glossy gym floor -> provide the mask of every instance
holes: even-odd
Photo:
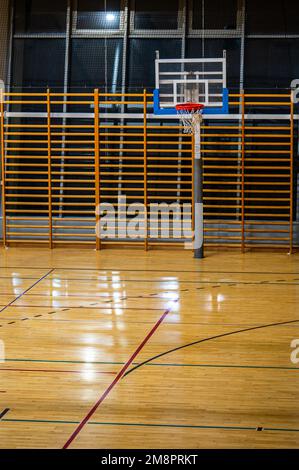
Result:
[[[299,448],[299,364],[291,360],[291,342],[299,338],[299,254],[252,252],[243,254],[231,252],[208,252],[204,260],[194,260],[191,252],[177,250],[156,250],[145,252],[134,249],[109,249],[98,252],[84,249],[0,248],[0,337],[4,358],[0,365],[0,447],[5,448],[160,448]]]

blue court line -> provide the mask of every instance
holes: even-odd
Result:
[[[277,366],[270,366],[248,365],[238,365],[216,364],[188,364],[166,363],[148,363],[147,366],[162,367],[191,367],[214,368],[233,368],[256,369],[268,369],[289,370],[293,370],[299,372],[299,367]],[[44,363],[56,363],[79,364],[106,365],[124,365],[124,362],[100,361],[88,362],[84,361],[58,360],[27,359],[9,359],[4,359],[4,362],[21,362]],[[133,365],[137,365],[140,363],[134,362]]]

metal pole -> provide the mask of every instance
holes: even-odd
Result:
[[[200,146],[200,123],[197,123],[194,128],[194,133],[192,139],[193,143],[192,148],[193,146],[193,176],[194,180],[193,189],[194,194],[193,195],[194,211],[193,209],[194,219],[194,258],[200,259],[204,258],[204,232],[203,209],[203,169]]]

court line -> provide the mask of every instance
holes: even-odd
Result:
[[[100,324],[104,324],[108,322],[114,325],[118,324],[119,320],[107,318],[91,319],[65,319],[57,318],[53,317],[49,318],[48,315],[63,313],[63,312],[49,312],[31,317],[20,318],[18,317],[0,317],[0,323],[1,321],[0,327],[4,328],[13,324],[17,324],[18,325],[26,320],[31,321],[38,321],[54,323],[56,322],[65,323],[77,323],[92,324],[94,323],[98,325]],[[253,326],[252,324],[224,323],[214,323],[192,322],[184,322],[164,321],[165,325],[175,326],[184,325],[196,325],[217,327],[240,326]],[[152,321],[126,321],[125,323],[129,325],[148,325],[152,324]],[[287,328],[294,329],[299,328],[299,324],[290,324],[284,325],[286,329]],[[162,309],[155,309],[156,311],[160,311]],[[7,320],[12,320],[8,322]]]
[[[34,362],[41,363],[57,363],[78,364],[102,364],[119,365],[123,365],[124,363],[125,362],[120,362],[100,361],[96,361],[66,360],[57,360],[39,359],[13,358],[7,358],[3,361],[8,362],[31,362],[36,363]]]
[[[104,269],[98,268],[72,268],[74,267],[67,268],[55,267],[54,269],[58,271],[88,271],[109,272],[113,271],[118,272],[159,272],[166,273],[170,272],[171,273],[194,273],[198,274],[203,273],[212,273],[219,274],[217,273],[223,274],[221,273],[230,274],[256,274],[260,275],[267,274],[283,274],[298,275],[299,272],[287,272],[267,271],[263,272],[249,271],[230,271],[208,270],[180,270],[158,269],[160,270],[154,269],[130,269],[108,268]],[[49,269],[48,267],[43,269]],[[26,269],[31,269],[30,267]]]
[[[45,317],[50,314],[50,312],[38,316],[43,318],[38,318],[39,321],[46,322],[51,322],[82,323],[94,323],[99,324],[108,322],[114,324],[118,324],[120,320],[102,317],[98,319],[63,319],[52,317],[51,319]],[[257,325],[243,323],[206,323],[202,322],[164,321],[164,325],[171,325],[175,326],[182,325],[189,325],[214,326],[218,327],[229,326],[255,326]],[[126,321],[125,324],[152,324],[152,321]],[[9,317],[10,320],[14,320],[15,322],[24,321],[25,318],[13,317]],[[285,325],[286,327],[291,328],[299,328],[299,325],[291,324],[293,325]],[[37,320],[36,316],[26,318],[26,320],[32,321]],[[7,318],[0,317],[0,321],[9,319]],[[51,314],[58,314],[61,312],[53,312]]]
[[[11,306],[18,300],[23,296],[31,289],[44,279],[55,270],[53,269],[52,269],[45,274],[45,275],[40,278],[33,284],[20,294],[14,299],[1,309],[0,308],[0,313],[1,313],[7,308]]]
[[[23,280],[33,280],[37,278],[35,277],[28,277],[18,276],[14,276],[10,275],[12,276],[0,276],[0,279],[10,279],[10,280],[14,278],[17,278]]]
[[[109,306],[107,303],[107,306],[103,307],[94,307],[81,305],[69,306],[64,306],[60,305],[59,307],[51,306],[52,305],[47,306],[43,305],[13,305],[13,308],[56,308],[63,309],[61,308],[76,309],[84,309],[103,310],[119,308],[123,310],[128,310],[149,311],[160,311],[161,313],[161,308],[147,308],[129,307]],[[163,299],[166,301],[169,299]],[[6,307],[10,307],[10,304],[9,306]],[[1,314],[1,309],[0,312]]]
[[[212,287],[218,287],[225,286],[234,287],[239,285],[243,285],[248,286],[248,285],[261,286],[270,285],[281,286],[283,287],[287,285],[294,286],[299,285],[299,283],[289,282],[285,281],[277,282],[267,280],[265,281],[256,282],[244,281],[235,281],[233,284],[232,281],[178,281],[182,284],[204,284],[211,285],[212,283]],[[103,303],[107,303],[108,304],[114,301],[114,299],[108,299],[103,295],[96,295],[91,293],[86,295],[70,294],[62,294],[55,297],[60,298],[71,297],[76,298],[80,298],[101,299]],[[132,300],[148,298],[158,300],[166,300],[163,296],[163,289],[160,293],[156,294],[133,296],[128,296],[124,299],[119,299],[120,303],[123,300]],[[47,294],[40,292],[42,293],[33,293],[27,294],[27,297],[43,297],[47,299],[52,297],[51,293]],[[6,308],[10,306],[38,283],[39,281],[33,285],[8,304],[7,306],[0,311],[0,313]],[[190,289],[179,289],[180,292],[190,291]],[[0,293],[7,296],[13,295],[10,293]],[[81,308],[89,308],[84,306],[78,306]],[[72,308],[70,307],[58,307],[61,308]],[[152,282],[150,281],[139,281],[142,282]],[[169,281],[160,281],[163,282],[169,283]],[[94,307],[97,308],[106,308],[104,307]],[[213,285],[215,283],[221,285]],[[174,291],[169,291],[170,294]]]
[[[113,302],[118,303],[124,300],[139,299],[149,298],[154,300],[159,297],[153,297],[154,296],[147,297],[147,294],[143,295],[137,295],[133,296],[127,295],[125,299],[119,298],[121,299],[116,300],[112,298],[111,299],[107,299],[107,297],[103,295],[97,295],[92,293],[90,294],[63,294],[55,295],[55,299],[58,298],[68,297],[81,298],[88,298],[94,301],[94,299],[101,299],[102,303],[108,303],[106,304]],[[31,293],[26,295],[26,297],[31,297],[35,296],[48,298],[52,298],[53,297],[52,293],[44,293],[40,292],[42,293]],[[165,291],[161,291],[160,293],[155,294],[155,296],[161,294],[161,296],[164,292]],[[4,293],[1,295],[11,295],[13,294]],[[165,300],[170,300],[164,297],[160,297],[159,298],[163,298]],[[174,289],[173,292],[176,292],[176,289]]]
[[[90,271],[109,272],[113,271],[120,272],[162,272],[169,273],[167,272],[176,273],[194,273],[199,274],[203,273],[230,274],[255,274],[259,275],[270,274],[282,274],[299,275],[299,272],[287,272],[267,271],[263,272],[247,271],[227,271],[195,270],[172,270],[166,269],[162,270],[146,269],[130,269],[108,268],[105,269],[101,268],[81,268],[67,267],[69,268],[61,267],[53,267],[52,270],[63,271]],[[0,267],[0,269],[37,269],[35,270],[51,269],[48,267],[26,267],[26,268],[18,266],[8,266],[4,267]]]
[[[247,281],[218,281],[178,281],[180,285],[179,289],[171,289],[166,292],[177,292],[177,290],[184,291],[184,284],[206,285],[206,290],[210,287],[227,287],[246,286],[244,287],[253,286],[278,286],[282,287],[289,286],[299,286],[299,282],[280,281],[282,282],[268,281],[253,282]],[[60,294],[54,297],[61,298],[67,297],[80,298],[100,299],[104,302],[108,303],[114,301],[114,299],[107,299],[107,296],[101,294],[97,295],[97,288],[95,291],[87,294]],[[118,301],[142,298],[151,298],[155,299],[164,298],[163,295],[165,292],[162,288],[159,293],[149,295],[149,294],[130,296],[126,296],[126,299],[120,299]],[[40,297],[51,298],[53,297],[51,292],[47,293],[43,292],[39,292],[35,293],[31,293],[27,294],[27,297]],[[0,295],[9,296],[14,294],[3,291]],[[169,284],[169,281],[158,281],[155,283],[160,284],[165,283]],[[133,280],[131,281],[124,281],[124,283],[133,282],[137,282]],[[144,282],[152,282],[150,281],[141,281]],[[159,295],[163,297],[158,297]]]
[[[258,365],[254,365],[214,364],[196,364],[162,363],[146,363],[145,366],[162,367],[187,367],[210,368],[230,368],[253,369],[262,369],[293,370],[299,372],[299,367],[279,366]],[[88,362],[83,361],[61,360],[54,360],[32,359],[25,359],[5,359],[5,362],[20,362],[43,363],[55,363],[78,364],[101,365],[124,365],[125,362],[100,361]],[[132,365],[137,365],[141,363],[136,362],[132,362]]]
[[[53,370],[45,369],[47,370],[41,369],[30,369],[10,368],[0,368],[0,372],[2,371],[23,372],[37,372],[48,373],[46,372],[53,373],[72,373],[83,374],[87,372],[91,372],[97,374],[103,374],[116,375],[116,372],[106,371],[83,370],[82,371],[66,370]]]
[[[215,364],[188,364],[166,363],[147,363],[146,366],[157,366],[176,367],[183,367],[216,368],[231,368],[254,369],[268,369],[289,370],[293,370],[299,372],[299,367],[277,366],[269,366],[247,365],[237,365]]]
[[[164,352],[152,357],[127,371],[124,375],[123,378],[137,369],[150,362],[154,360],[176,351],[195,345],[205,342],[241,333],[260,329],[277,326],[295,323],[299,322],[299,319],[284,322],[280,322],[263,325],[258,326],[234,331],[225,333],[218,335],[213,336],[199,340],[180,346]]]
[[[2,420],[4,422],[18,422],[23,423],[21,422],[28,423],[40,423],[59,424],[79,424],[79,421],[57,420],[36,419],[23,419],[11,418],[7,418]]]
[[[173,306],[165,310],[158,321],[154,325],[152,328],[137,348],[121,369],[113,381],[90,410],[66,442],[63,447],[63,449],[67,449],[80,432],[90,419],[95,412],[111,391],[119,381],[125,372],[132,363],[135,358],[153,335],[163,321],[166,317],[171,311]],[[177,303],[179,299],[172,301],[172,305],[173,304]]]
[[[237,430],[245,430],[256,431],[258,427],[254,426],[240,426],[210,425],[197,425],[161,423],[135,423],[103,422],[91,421],[86,424],[89,426],[95,425],[98,426],[111,426],[154,427],[178,428],[209,429]],[[7,418],[2,420],[4,422],[34,423],[57,424],[79,424],[79,421],[59,420],[33,419],[27,419]],[[290,432],[299,432],[299,429],[293,428],[273,428],[263,427],[263,431]]]
[[[147,279],[127,279],[123,278],[116,282],[119,284],[123,284],[122,287],[127,283],[147,284],[150,283],[155,285],[168,284],[179,284],[183,287],[188,284],[205,284],[210,285],[216,284],[220,286],[230,286],[234,287],[238,285],[243,285],[247,286],[256,285],[278,285],[282,286],[287,285],[298,285],[299,278],[283,279],[245,280],[235,279],[225,280],[215,279],[210,281],[198,279],[192,280],[182,279],[178,277],[170,280],[164,280],[163,278]],[[79,281],[83,283],[92,283],[97,287],[98,284],[108,284],[108,288],[112,288],[115,281],[109,279],[104,281],[96,278],[58,278],[59,281],[68,282],[77,282]],[[27,278],[21,277],[17,279],[24,281],[31,280],[37,278]],[[11,295],[9,292],[2,292],[1,295]],[[49,278],[48,281],[54,281],[54,278]],[[49,290],[52,286],[51,284],[48,288]],[[12,280],[12,278],[7,278],[5,279]]]
[[[0,414],[0,421],[2,421],[2,419],[10,410],[9,408],[5,408]]]
[[[237,284],[252,285],[268,284],[281,285],[289,284],[292,285],[298,285],[298,282],[289,282],[292,281],[298,281],[298,279],[267,280],[259,281],[253,281],[230,280],[226,281],[218,280],[209,281],[201,280],[183,280],[178,278],[171,280],[164,280],[160,278],[156,279],[125,279],[123,278],[118,281],[114,281],[111,279],[104,280],[93,278],[58,278],[59,281],[78,281],[91,283],[89,282],[93,281],[96,283],[114,284],[115,283],[121,284],[122,283],[144,283],[161,284],[165,283],[169,284],[173,283],[188,284],[212,284],[216,283],[226,285],[239,285]],[[21,277],[20,280],[35,279],[33,278],[25,278]],[[49,278],[48,281],[52,281],[55,279]]]
[[[258,427],[247,426],[241,427],[243,426],[236,426],[214,425],[185,425],[181,424],[147,423],[121,423],[99,422],[90,422],[89,425],[113,425],[118,426],[151,427],[161,427],[180,428],[184,428],[207,429],[213,429],[236,430],[249,430],[256,431]],[[275,431],[288,431],[299,432],[299,429],[277,428],[271,428],[263,427],[264,432],[268,430]]]

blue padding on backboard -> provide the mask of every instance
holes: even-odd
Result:
[[[223,105],[220,107],[215,107],[207,108],[203,109],[203,115],[216,114],[229,114],[229,93],[227,88],[223,88]],[[153,93],[154,110],[154,114],[159,115],[170,115],[177,114],[177,112],[175,108],[160,108],[160,104],[159,89],[155,89]]]

